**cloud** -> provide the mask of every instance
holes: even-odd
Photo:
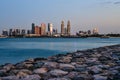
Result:
[[[115,2],[111,1],[106,1],[108,2],[103,2],[99,4],[106,5],[116,5],[120,4],[120,1],[113,1]]]
[[[116,2],[113,3],[115,4],[120,4],[120,1]]]

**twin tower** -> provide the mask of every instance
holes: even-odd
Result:
[[[67,28],[63,27],[66,25],[64,25],[64,21],[62,21],[61,24],[61,35],[67,35],[67,36],[71,34],[71,28],[70,21],[67,22]]]

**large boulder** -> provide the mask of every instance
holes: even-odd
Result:
[[[76,68],[72,65],[70,64],[61,64],[63,63],[59,64],[59,68],[66,71],[71,71]]]
[[[20,79],[21,80],[40,80],[41,78],[39,75],[35,74],[33,75],[29,75],[24,78]]]
[[[100,68],[96,65],[97,66],[88,67],[88,70],[93,71],[94,74],[97,74],[102,72],[102,69]]]
[[[44,67],[46,67],[50,69],[57,68],[58,67],[58,63],[56,62],[45,62],[43,66]]]
[[[56,69],[54,70],[52,70],[48,73],[50,73],[50,75],[58,77],[61,76],[67,75],[69,73],[67,72],[62,70]]]
[[[94,80],[107,80],[107,77],[99,75],[94,75]]]
[[[70,56],[64,56],[60,58],[59,58],[58,62],[63,63],[70,63],[72,59],[72,57]]]
[[[1,77],[1,80],[19,80],[19,77],[15,76],[8,76],[4,77]]]
[[[38,74],[42,74],[47,73],[48,69],[46,68],[40,68],[36,69],[32,72]]]
[[[12,64],[8,63],[9,64],[5,64],[3,67],[3,69],[7,70],[8,72],[10,69],[14,69],[16,67]]]
[[[47,79],[50,80],[71,80],[67,78],[50,78],[52,79]]]
[[[3,77],[7,75],[7,71],[5,69],[1,69],[0,72],[0,77]]]

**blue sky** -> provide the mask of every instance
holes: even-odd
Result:
[[[82,30],[86,30],[90,29],[90,30],[96,27],[99,28],[100,33],[109,33],[111,32],[116,33],[120,33],[120,0],[0,0],[0,33],[3,29],[18,28],[31,29],[31,23],[33,23],[33,21],[36,25],[40,25],[42,23],[53,23],[54,27],[55,28],[59,29],[58,31],[60,31],[60,27],[61,21],[64,20],[66,26],[69,19],[71,21],[72,33],[74,33],[77,31]]]

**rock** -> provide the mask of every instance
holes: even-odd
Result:
[[[16,67],[14,65],[9,63],[10,64],[5,64],[3,67],[3,69],[7,70],[8,72],[10,69],[14,69]]]
[[[111,60],[111,58],[105,56],[101,56],[97,59],[102,62],[103,62]]]
[[[78,75],[80,74],[77,72],[70,72],[69,74],[64,77],[66,77],[72,79]]]
[[[84,55],[84,54],[78,51],[79,52],[74,53],[73,56],[75,58],[79,58]]]
[[[63,63],[70,63],[72,59],[72,57],[68,56],[65,56],[61,57],[58,61],[58,62]]]
[[[107,70],[111,67],[108,65],[98,65],[98,67],[105,70],[106,69]]]
[[[84,61],[85,63],[85,58],[74,58],[73,57],[72,62],[78,62],[82,64]]]
[[[107,80],[107,77],[99,75],[94,75],[94,80]]]
[[[94,78],[90,75],[84,74],[80,74],[76,76],[71,80],[94,80]]]
[[[114,74],[113,80],[120,80],[120,73],[115,75]]]
[[[89,58],[85,60],[87,61],[85,62],[91,63],[95,62],[99,59],[95,58]]]
[[[62,70],[56,69],[52,70],[49,72],[52,76],[60,77],[58,76],[63,76],[68,74],[68,72]]]
[[[77,76],[72,79],[74,80],[86,80],[84,78],[80,76]]]
[[[33,75],[29,75],[24,78],[20,79],[21,80],[40,80],[41,78],[39,75],[35,74]]]
[[[14,69],[10,71],[9,71],[8,75],[10,76],[14,76],[21,70]]]
[[[47,60],[46,58],[36,58],[35,57],[34,62],[37,62]]]
[[[29,74],[29,75],[33,73],[29,70],[27,69],[23,69],[19,71],[23,72]]]
[[[87,68],[85,67],[78,67],[74,69],[75,71],[79,72],[86,71]]]
[[[1,77],[1,80],[19,80],[19,77],[15,76],[9,76],[5,77]]]
[[[31,75],[32,73],[32,72],[26,69],[24,69],[20,70],[17,74],[17,76],[23,78],[21,77],[26,77],[27,75]]]
[[[34,68],[41,68],[44,64],[44,62],[37,62],[34,64]]]
[[[59,68],[66,71],[72,71],[75,67],[73,65],[69,64],[59,64]]]
[[[23,72],[18,72],[17,77],[18,77],[22,78],[27,76],[29,74],[27,74]]]
[[[3,70],[0,70],[0,77],[8,76],[7,75],[7,71],[5,69],[1,69]]]
[[[34,66],[33,65],[31,62],[20,62],[22,63],[17,63],[16,66],[17,70],[18,69],[30,68]]]
[[[34,59],[32,58],[28,59],[27,61],[32,63],[33,61],[34,63]]]
[[[48,69],[46,68],[38,68],[40,69],[36,69],[32,72],[38,74],[42,74],[47,73]]]
[[[94,74],[97,74],[101,72],[103,70],[97,66],[91,66],[93,67],[88,67],[89,70],[94,72]]]
[[[55,68],[59,67],[58,66],[58,63],[56,62],[45,62],[43,66],[44,67],[46,67],[50,69]]]
[[[67,78],[50,78],[52,79],[47,79],[50,80],[71,80]]]

